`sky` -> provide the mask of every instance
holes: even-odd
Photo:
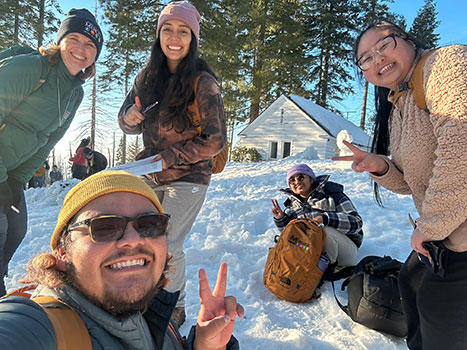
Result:
[[[273,222],[271,199],[277,199],[282,207],[286,197],[277,190],[286,187],[286,172],[296,164],[307,163],[317,175],[330,174],[330,180],[342,184],[363,220],[364,239],[357,260],[369,255],[390,256],[403,262],[410,252],[410,237],[412,230],[408,218],[408,212],[416,219],[417,213],[410,196],[393,195],[383,190],[385,209],[376,205],[368,175],[355,173],[345,164],[328,160],[311,160],[307,152],[283,160],[257,163],[228,163],[222,173],[213,175],[204,204],[184,245],[187,262],[187,295],[186,304],[187,320],[181,328],[182,335],[187,335],[191,326],[195,323],[199,309],[198,270],[204,268],[213,289],[219,265],[225,261],[228,265],[227,295],[233,295],[245,307],[245,319],[237,319],[234,333],[243,349],[254,350],[401,350],[406,349],[404,340],[376,332],[354,322],[339,308],[333,296],[331,284],[326,282],[320,290],[322,296],[311,303],[297,304],[280,300],[268,291],[263,284],[263,272],[269,248],[274,245],[274,236],[279,233]],[[28,210],[28,230],[25,238],[10,262],[6,282],[7,291],[20,287],[19,279],[25,275],[25,266],[32,256],[50,250],[49,242],[64,196],[79,180],[68,180],[45,188],[29,189],[25,191]],[[341,282],[337,282],[336,289],[339,300],[346,306],[346,292],[340,292]]]
[[[467,1],[463,0],[438,0],[437,4],[438,18],[441,22],[437,31],[440,35],[440,45],[447,45],[456,43],[467,44],[467,22],[464,17],[467,12]],[[360,120],[362,96],[362,86],[359,82],[355,82],[354,87],[354,93],[343,100],[338,106],[346,118],[359,125]],[[76,130],[83,120],[89,120],[89,115],[81,109],[76,116],[69,130],[65,136],[56,147],[56,152],[61,154],[66,160],[69,156],[70,143],[72,149],[75,150],[79,143],[80,139]],[[395,0],[393,4],[389,4],[391,11],[404,15],[409,29],[418,11],[424,4],[424,0]],[[116,120],[119,107],[123,101],[123,95],[120,101],[113,101],[116,107],[107,111],[110,117],[110,125],[114,119],[114,123],[109,129],[117,132],[117,145],[121,133]],[[75,1],[67,0],[59,0],[58,2],[65,13],[71,8],[77,6]],[[108,156],[108,150],[111,146],[112,140],[107,140],[107,142],[100,142],[100,146],[97,150]],[[85,7],[89,9],[94,13],[95,0],[82,0],[79,7]],[[90,105],[86,101],[86,97],[81,107],[85,108]],[[244,125],[235,130],[235,135],[246,126]],[[90,89],[91,81],[85,84],[86,89]],[[238,137],[234,137],[234,145],[238,141]],[[135,140],[132,135],[129,140]],[[373,105],[370,101],[368,105]]]

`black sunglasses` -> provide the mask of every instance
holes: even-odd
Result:
[[[88,226],[88,229],[92,242],[97,243],[107,243],[119,240],[123,237],[128,223],[133,222],[134,229],[139,233],[141,237],[148,238],[157,238],[166,235],[170,214],[152,213],[147,214],[143,214],[132,217],[113,215],[106,215],[89,218],[77,223],[71,224],[67,229],[68,232],[84,225]]]
[[[301,174],[299,175],[294,177],[294,176],[289,179],[289,184],[296,181],[302,182],[305,178],[305,175]]]

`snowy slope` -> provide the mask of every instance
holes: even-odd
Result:
[[[372,198],[372,189],[368,176],[364,174],[357,174],[331,161],[307,160],[296,156],[281,161],[244,164],[230,162],[222,173],[213,176],[206,201],[189,237],[185,243],[187,262],[187,322],[182,326],[181,333],[187,334],[190,326],[195,323],[199,306],[197,271],[202,267],[207,270],[209,280],[214,284],[219,264],[224,261],[229,265],[227,294],[236,296],[246,309],[246,318],[237,320],[235,334],[240,341],[242,349],[286,350],[291,349],[324,350],[360,350],[364,349],[393,350],[407,349],[404,341],[368,329],[351,321],[339,308],[335,302],[330,284],[323,285],[321,298],[309,304],[295,304],[282,301],[273,296],[263,285],[263,272],[267,254],[277,232],[272,220],[270,199],[277,198],[281,204],[286,199],[277,192],[278,188],[286,186],[285,179],[286,171],[293,165],[305,162],[313,168],[316,174],[331,174],[331,181],[343,183],[346,193],[352,200],[363,218],[365,236],[358,258],[368,255],[389,255],[403,261],[409,253],[411,227],[406,215],[410,212],[416,218],[416,211],[409,197],[385,193],[385,208],[378,207]],[[7,286],[9,290],[20,286],[19,280],[24,274],[24,266],[32,255],[49,249],[49,241],[61,204],[66,193],[77,180],[71,180],[66,188],[56,184],[47,188],[26,190],[29,216],[28,234],[10,264]],[[339,290],[338,296],[345,303],[345,294]]]

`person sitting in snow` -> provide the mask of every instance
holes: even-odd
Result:
[[[329,181],[329,175],[323,175],[316,177],[312,169],[307,164],[300,164],[292,167],[287,173],[287,181],[289,188],[279,190],[289,197],[284,203],[286,209],[282,210],[277,200],[272,200],[273,207],[272,212],[276,226],[282,231],[291,220],[302,218],[311,218],[324,225],[326,236],[324,251],[332,264],[337,262],[338,266],[352,265],[356,262],[357,254],[363,238],[362,219],[350,199],[344,194],[342,185]]]
[[[163,289],[169,282],[166,276],[171,264],[167,249],[167,228],[170,216],[165,214],[156,194],[143,180],[125,171],[108,171],[98,173],[82,181],[69,191],[58,216],[57,224],[51,238],[51,252],[37,255],[28,266],[29,276],[24,282],[38,284],[32,298],[43,296],[58,299],[76,311],[83,321],[89,333],[93,349],[181,350],[186,349],[203,350],[214,349],[239,350],[238,342],[232,335],[236,317],[243,317],[244,309],[233,296],[225,296],[227,277],[227,264],[221,264],[215,289],[212,294],[204,269],[199,270],[199,281],[201,306],[196,326],[191,329],[190,335],[183,345],[179,342],[180,336],[171,315],[177,301],[179,292],[171,293]],[[17,349],[57,349],[57,341],[53,327],[44,310],[33,300],[20,296],[8,296],[0,300],[0,346],[2,350]]]

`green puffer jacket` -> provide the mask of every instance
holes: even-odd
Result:
[[[9,57],[0,61],[0,183],[5,181],[10,177],[22,183],[26,183],[45,160],[50,152],[69,127],[76,112],[83,98],[82,80],[71,75],[61,59],[57,65],[51,67],[47,60],[35,50],[30,53]],[[39,78],[46,76],[46,81],[37,89]]]
[[[63,289],[50,289],[39,285],[33,296],[52,296],[64,301],[78,312],[85,323],[90,335],[93,349],[98,350],[110,349],[115,350],[192,350],[195,335],[194,326],[183,348],[174,335],[168,328],[168,323],[178,297],[178,293],[169,293],[162,289],[153,300],[144,314],[138,312],[119,320],[93,304],[69,286]],[[30,349],[41,350],[55,350],[57,346],[53,327],[44,311],[35,302],[23,297],[14,296],[0,299],[0,349],[5,350]],[[229,350],[239,350],[238,341],[232,336],[227,348]],[[150,332],[155,348],[151,348],[151,343],[148,338]]]

